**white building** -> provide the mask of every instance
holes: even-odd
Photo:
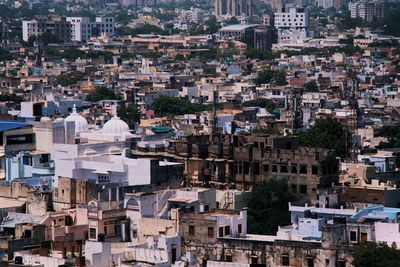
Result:
[[[291,43],[301,38],[305,38],[309,36],[308,28],[309,26],[309,18],[307,10],[305,9],[287,5],[285,8],[285,12],[276,12],[274,19],[274,24],[277,29],[278,33],[278,43]]]
[[[111,36],[115,35],[115,25],[114,18],[110,17],[96,17],[95,21],[91,21],[89,17],[67,17],[67,21],[71,22],[71,40],[76,41],[83,42],[88,41],[94,36],[98,36],[105,33]]]
[[[53,144],[53,150],[52,154],[56,167],[55,171],[54,186],[58,187],[58,177],[65,177],[79,179],[89,179],[96,180],[99,184],[114,183],[118,183],[122,185],[145,185],[158,182],[169,176],[179,175],[183,164],[144,158],[138,159],[134,159],[126,157],[126,152],[129,147],[129,143],[137,137],[130,133],[129,127],[126,123],[116,116],[104,124],[102,129],[91,128],[84,117],[77,113],[75,106],[71,115],[64,119],[66,129],[65,131],[76,138],[64,138],[68,141]]]

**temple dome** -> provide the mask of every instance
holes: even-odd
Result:
[[[77,133],[88,130],[88,123],[86,119],[78,113],[77,112],[75,104],[73,107],[73,111],[69,116],[65,118],[65,122],[68,122],[73,121],[75,124],[75,133]]]
[[[102,132],[105,134],[119,135],[122,136],[128,134],[130,134],[130,132],[128,124],[115,115],[113,118],[105,123],[102,129]]]

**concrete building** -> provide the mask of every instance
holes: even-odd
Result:
[[[307,9],[295,7],[296,6],[286,5],[284,9],[280,12],[274,12],[274,24],[277,29],[278,33],[278,44],[283,43],[291,43],[295,40],[301,38],[305,38],[309,36],[309,18]]]
[[[253,6],[252,0],[215,0],[215,16],[219,17],[224,16],[236,17],[237,16],[252,16],[253,10]]]
[[[23,41],[28,41],[30,36],[39,36],[44,33],[50,33],[54,35],[58,40],[66,42],[71,41],[71,24],[67,21],[65,17],[57,16],[36,16],[35,19],[28,21],[22,21],[22,37]]]
[[[110,36],[114,36],[115,32],[115,23],[113,17],[96,17],[95,21],[91,21],[89,17],[67,17],[66,20],[71,23],[71,40],[73,41],[84,42],[89,41],[92,37],[96,36],[100,36],[102,34],[106,34]]]
[[[371,22],[378,21],[384,18],[384,2],[379,0],[361,0],[354,2],[350,2],[348,7],[350,11],[351,18],[360,18],[365,21],[367,22]]]

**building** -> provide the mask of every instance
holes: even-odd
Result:
[[[219,17],[224,16],[229,16],[233,17],[240,16],[252,16],[252,4],[253,6],[252,0],[215,0],[215,16]]]
[[[22,21],[22,27],[23,41],[28,41],[31,36],[39,36],[45,33],[49,33],[54,35],[58,40],[66,42],[71,41],[71,24],[67,21],[65,17],[57,16],[36,16],[33,20],[27,21]]]
[[[0,17],[0,40],[6,40],[8,36],[9,25],[8,24],[4,19]]]
[[[89,17],[67,17],[66,20],[71,23],[71,40],[81,42],[85,42],[90,40],[94,36],[98,36],[102,34],[106,34],[110,36],[114,36],[115,30],[114,18],[110,17],[96,17],[95,21],[91,21]]]
[[[278,43],[291,43],[298,39],[305,38],[309,36],[309,18],[307,9],[295,7],[296,6],[287,5],[281,12],[276,12],[274,15],[274,24],[278,32]]]
[[[231,39],[241,41],[243,38],[252,39],[254,47],[255,48],[261,51],[266,51],[271,49],[273,43],[276,43],[276,32],[274,27],[268,25],[246,24],[237,24],[233,25],[222,27],[219,31],[220,38],[225,39]]]
[[[360,18],[365,21],[367,22],[371,22],[378,21],[384,18],[384,2],[379,0],[359,0],[361,1],[354,2],[350,2],[348,6],[351,14],[351,18]]]
[[[192,7],[188,10],[183,10],[181,14],[182,21],[192,22],[197,23],[202,23],[204,20],[204,10],[198,8],[194,8]]]

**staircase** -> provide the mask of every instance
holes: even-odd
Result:
[[[160,219],[167,219],[168,215],[169,208],[168,205],[168,200],[176,195],[176,191],[174,190],[167,190],[162,193],[161,197],[158,198],[157,207],[157,214],[155,217],[155,218]]]
[[[233,197],[234,192],[230,191],[226,191],[228,192],[225,192],[219,203],[219,208],[222,209],[233,209],[234,207],[234,195]]]

